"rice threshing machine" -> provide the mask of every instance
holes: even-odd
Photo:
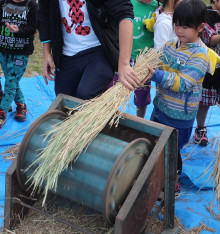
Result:
[[[81,153],[76,162],[60,174],[56,191],[50,191],[58,196],[81,204],[103,214],[104,217],[107,222],[114,225],[114,230],[116,234],[127,234],[146,233],[149,226],[159,213],[162,207],[164,207],[164,229],[174,228],[174,205],[175,201],[174,194],[176,171],[177,145],[177,132],[175,129],[127,114],[124,114],[117,127],[112,127],[106,126],[103,130],[89,146],[86,152]],[[31,199],[26,181],[34,169],[24,170],[36,160],[37,156],[42,149],[46,147],[49,139],[43,141],[46,133],[57,123],[64,120],[67,116],[67,110],[75,107],[84,101],[65,95],[58,95],[47,112],[36,120],[29,129],[24,137],[20,147],[17,159],[12,164],[8,170],[6,176],[5,213],[4,227],[10,230],[16,225],[16,214],[20,214],[20,217],[24,216],[29,209],[35,209],[33,206],[35,200]],[[155,210],[155,205],[162,193],[165,196]],[[35,210],[49,216],[45,211],[37,210]],[[54,219],[65,223],[65,221],[58,218]],[[80,228],[75,225],[67,223],[75,228]],[[147,217],[149,221],[146,223]],[[89,233],[88,229],[85,233]]]

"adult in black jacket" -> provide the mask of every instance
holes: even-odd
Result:
[[[55,71],[55,88],[56,94],[63,93],[85,99],[90,99],[100,94],[107,86],[112,79],[114,72],[118,71],[120,81],[131,90],[135,88],[140,82],[137,76],[129,64],[132,45],[133,27],[133,10],[131,2],[127,0],[39,0],[38,19],[38,27],[40,35],[40,39],[43,43],[44,58],[43,75],[45,81],[47,84],[47,79],[54,80],[53,76]]]

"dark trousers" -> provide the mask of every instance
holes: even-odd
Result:
[[[190,138],[191,133],[192,131],[192,127],[188,128],[176,128],[178,131],[178,151],[177,168],[177,174],[180,175],[181,175],[182,169],[182,159],[180,151],[183,147],[186,143],[187,144]],[[158,123],[165,124],[161,122],[155,117],[157,116],[152,116],[151,120]]]
[[[56,71],[55,82],[55,91],[57,96],[60,92],[61,93],[73,96],[82,99],[89,99],[93,98],[98,95],[100,95],[103,91],[113,79],[114,72],[110,63],[108,60],[106,55],[101,46],[99,46],[84,51],[77,54],[73,56],[62,56],[61,69]]]

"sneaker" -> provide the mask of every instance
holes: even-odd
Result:
[[[0,103],[2,99],[4,95],[4,94],[3,90],[0,90]],[[8,112],[12,112],[13,110],[11,105],[8,111]]]
[[[206,127],[196,127],[194,135],[194,142],[197,144],[202,145],[206,145],[208,144],[207,131]]]
[[[20,121],[18,122],[22,122],[26,120],[27,109],[26,104],[16,103],[17,105],[16,109],[15,120]]]
[[[175,192],[175,199],[179,198],[180,196],[180,190],[181,186],[177,181]]]
[[[2,128],[5,122],[6,118],[6,113],[4,111],[0,111],[0,130]]]

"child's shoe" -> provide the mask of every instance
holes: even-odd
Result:
[[[4,111],[0,111],[0,130],[2,128],[5,122],[6,118],[6,113]]]
[[[194,142],[197,144],[202,145],[206,145],[208,144],[207,131],[206,127],[196,127],[194,135]]]
[[[16,109],[15,120],[20,121],[18,122],[22,122],[26,120],[27,110],[26,104],[16,103],[17,105]]]
[[[181,184],[180,186],[179,182],[177,182],[175,190],[175,199],[179,198],[180,196],[180,190]]]

